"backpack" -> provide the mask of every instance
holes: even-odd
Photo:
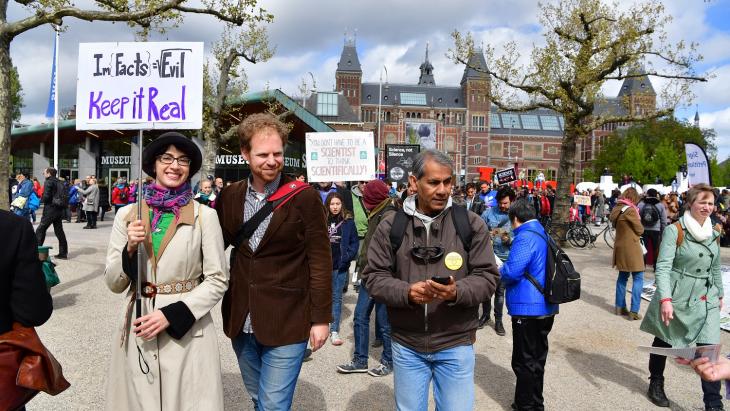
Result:
[[[473,234],[473,230],[469,222],[468,212],[465,206],[457,205],[453,204],[451,210],[452,219],[458,235],[466,252],[470,251]],[[396,212],[391,228],[389,236],[391,246],[392,254],[394,257],[402,243],[406,228],[410,218],[401,207]],[[395,272],[397,259],[393,258],[393,262],[392,271]]]
[[[119,192],[118,198],[122,201],[127,201],[128,198],[126,186],[124,189],[120,189]]]
[[[31,210],[32,211],[37,211],[40,206],[40,200],[38,196],[35,192],[36,191],[32,191],[28,199],[27,204],[27,208]]]
[[[52,198],[52,205],[58,208],[66,208],[69,203],[69,197],[68,192],[64,184],[59,180],[55,180],[55,191]]]
[[[580,299],[580,292],[581,276],[575,269],[570,259],[560,247],[555,243],[553,239],[540,232],[533,230],[525,230],[538,234],[547,242],[548,248],[546,266],[545,287],[540,286],[535,277],[528,272],[525,273],[527,278],[545,297],[548,303],[555,304],[562,304]]]
[[[658,221],[660,217],[659,212],[656,206],[652,204],[645,203],[643,208],[641,211],[641,220],[642,224],[646,227],[654,225]]]

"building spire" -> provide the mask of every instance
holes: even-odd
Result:
[[[420,71],[420,75],[418,85],[435,85],[435,82],[433,74],[433,67],[429,60],[428,55],[429,48],[429,44],[427,41],[426,48],[425,59],[423,63],[419,67]]]
[[[694,118],[694,126],[697,128],[701,127],[700,126],[700,118],[698,110],[698,105],[696,105],[696,112]]]

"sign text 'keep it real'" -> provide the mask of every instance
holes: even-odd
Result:
[[[202,125],[202,87],[203,43],[171,43],[163,42],[153,43],[141,42],[137,43],[81,43],[79,47],[79,66],[77,92],[77,129],[83,130],[102,129],[199,129]]]

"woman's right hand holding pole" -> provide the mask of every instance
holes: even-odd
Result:
[[[137,251],[138,245],[144,241],[146,235],[144,226],[141,220],[137,220],[130,223],[127,227],[128,242],[127,245],[127,251],[130,257]]]

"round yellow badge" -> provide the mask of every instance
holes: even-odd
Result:
[[[446,267],[451,270],[457,270],[462,267],[463,259],[461,255],[456,252],[451,252],[446,255],[444,261]]]

